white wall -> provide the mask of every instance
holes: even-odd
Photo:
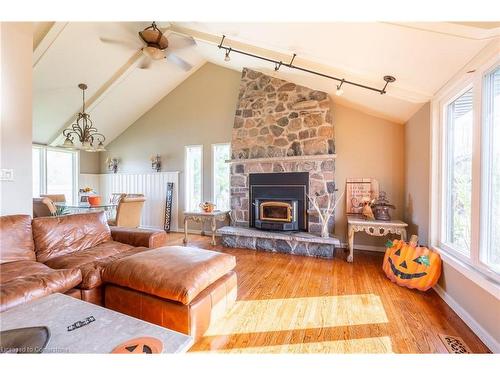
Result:
[[[13,169],[14,175],[14,181],[0,181],[0,215],[19,214],[32,214],[32,62],[33,46],[32,23],[19,23],[1,22],[0,27],[1,50],[0,55],[1,86],[0,125],[0,169]]]

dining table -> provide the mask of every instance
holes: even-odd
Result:
[[[112,219],[116,214],[116,209],[119,203],[102,203],[95,205],[91,205],[90,203],[86,202],[73,203],[69,202],[54,202],[57,208],[64,209],[66,214],[77,213],[81,213],[99,211],[104,211],[106,215],[107,219]]]

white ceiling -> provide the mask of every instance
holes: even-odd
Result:
[[[37,46],[34,55],[34,107],[33,140],[38,143],[58,143],[61,130],[70,124],[82,103],[77,83],[84,82],[89,86],[87,94],[91,116],[97,128],[111,141],[197,69],[207,61],[236,70],[249,67],[313,88],[329,92],[334,101],[401,123],[407,121],[421,106],[477,53],[500,34],[500,28],[444,23],[422,23],[400,24],[378,23],[298,23],[161,23],[159,25],[194,36],[199,45],[178,53],[195,67],[188,73],[167,62],[155,62],[150,70],[137,69],[139,55],[131,48],[102,43],[98,37],[121,39],[140,46],[136,33],[145,27],[147,23],[54,23]],[[334,96],[336,82],[331,80],[283,67],[276,73],[272,64],[241,55],[232,54],[230,63],[223,60],[224,53],[216,47],[222,34],[228,35],[226,45],[286,61],[294,53],[298,54],[293,64],[382,89],[384,75],[389,74],[398,78],[385,95],[345,85],[343,97]],[[38,25],[37,30],[44,29],[44,25]]]

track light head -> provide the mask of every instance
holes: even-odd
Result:
[[[231,51],[231,49],[230,49],[228,50],[227,50],[225,54],[224,61],[229,62],[231,59],[229,55]]]
[[[343,95],[344,91],[342,88],[343,82],[344,84],[344,80],[343,78],[340,84],[341,85],[337,85],[336,94],[335,92],[336,96],[340,96]]]

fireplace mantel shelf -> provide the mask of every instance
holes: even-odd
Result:
[[[320,160],[330,160],[336,158],[336,154],[326,154],[321,155],[302,155],[298,156],[278,157],[274,157],[243,159],[232,159],[224,161],[227,163],[236,164],[251,163],[274,162],[290,162],[297,161]]]

